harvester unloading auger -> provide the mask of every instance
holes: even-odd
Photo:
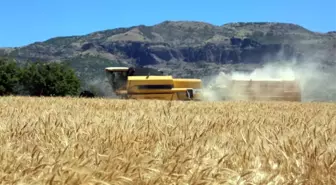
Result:
[[[301,90],[298,82],[294,80],[241,80],[228,78],[218,84],[213,84],[211,87],[203,88],[201,79],[174,78],[169,75],[165,75],[161,72],[157,70],[149,68],[117,67],[106,67],[105,71],[114,93],[119,97],[123,99],[148,99],[171,100],[192,100],[196,101],[209,100],[267,100],[276,101],[274,100],[290,101],[301,101]]]

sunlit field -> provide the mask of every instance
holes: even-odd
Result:
[[[0,148],[0,184],[153,184],[292,184],[316,185],[321,184],[336,184],[336,104],[328,103],[248,102],[183,102],[116,100],[104,99],[50,98],[2,97],[0,101]]]

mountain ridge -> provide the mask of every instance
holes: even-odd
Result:
[[[303,30],[305,30],[312,33],[323,35],[331,34],[335,34],[336,30],[332,30],[325,32],[312,31],[298,24],[296,24],[288,22],[230,22],[219,25],[214,24],[206,22],[198,21],[190,21],[186,20],[180,21],[171,21],[167,20],[162,22],[150,25],[146,25],[142,24],[137,25],[128,27],[120,27],[96,31],[87,33],[87,34],[70,35],[64,36],[58,36],[52,37],[48,39],[40,41],[36,41],[22,46],[8,47],[1,47],[0,45],[0,49],[15,48],[19,48],[26,47],[30,45],[35,44],[46,42],[49,42],[50,40],[59,39],[69,39],[75,37],[83,37],[91,35],[96,34],[102,33],[103,34],[107,32],[116,31],[127,30],[139,27],[152,27],[159,26],[163,24],[172,23],[179,23],[183,24],[194,23],[202,24],[215,27],[225,27],[233,25],[242,25],[240,24],[247,25],[286,25],[299,28]]]
[[[24,52],[26,50],[36,55],[40,52],[40,56],[36,56],[31,58],[38,58],[46,60],[59,60],[71,57],[82,52],[83,54],[90,53],[89,49],[95,48],[99,54],[111,44],[116,43],[134,42],[151,43],[168,47],[196,47],[208,44],[227,45],[225,46],[234,45],[234,41],[242,42],[238,39],[250,39],[245,42],[257,42],[261,44],[285,44],[294,45],[300,42],[296,41],[310,42],[314,44],[324,38],[324,40],[336,39],[336,32],[332,31],[325,33],[320,33],[311,31],[299,25],[291,23],[273,22],[245,22],[227,23],[220,25],[215,25],[210,23],[198,21],[165,21],[151,26],[141,25],[96,31],[83,35],[79,35],[56,37],[51,38],[44,41],[35,42],[22,47],[8,48],[3,50],[10,55],[19,58],[30,58],[28,54]],[[105,50],[105,56],[109,54],[115,54]],[[44,52],[49,57],[43,57]]]

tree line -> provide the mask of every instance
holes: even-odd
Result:
[[[77,96],[79,93],[81,84],[80,83],[80,79],[76,75],[73,69],[61,62],[36,62],[18,63],[14,60],[9,58],[0,58],[0,96],[13,95],[45,96]]]

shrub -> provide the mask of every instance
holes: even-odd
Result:
[[[32,96],[56,96],[77,95],[80,87],[80,82],[75,73],[71,68],[61,63],[53,63],[55,62],[47,63],[42,63],[39,62],[35,63],[30,63],[24,68],[23,73],[21,80],[23,86],[26,91]]]
[[[20,79],[21,72],[19,67],[16,65],[15,61],[10,59],[4,58],[0,58],[0,94],[1,96],[6,95],[15,94],[16,88],[18,86]]]

